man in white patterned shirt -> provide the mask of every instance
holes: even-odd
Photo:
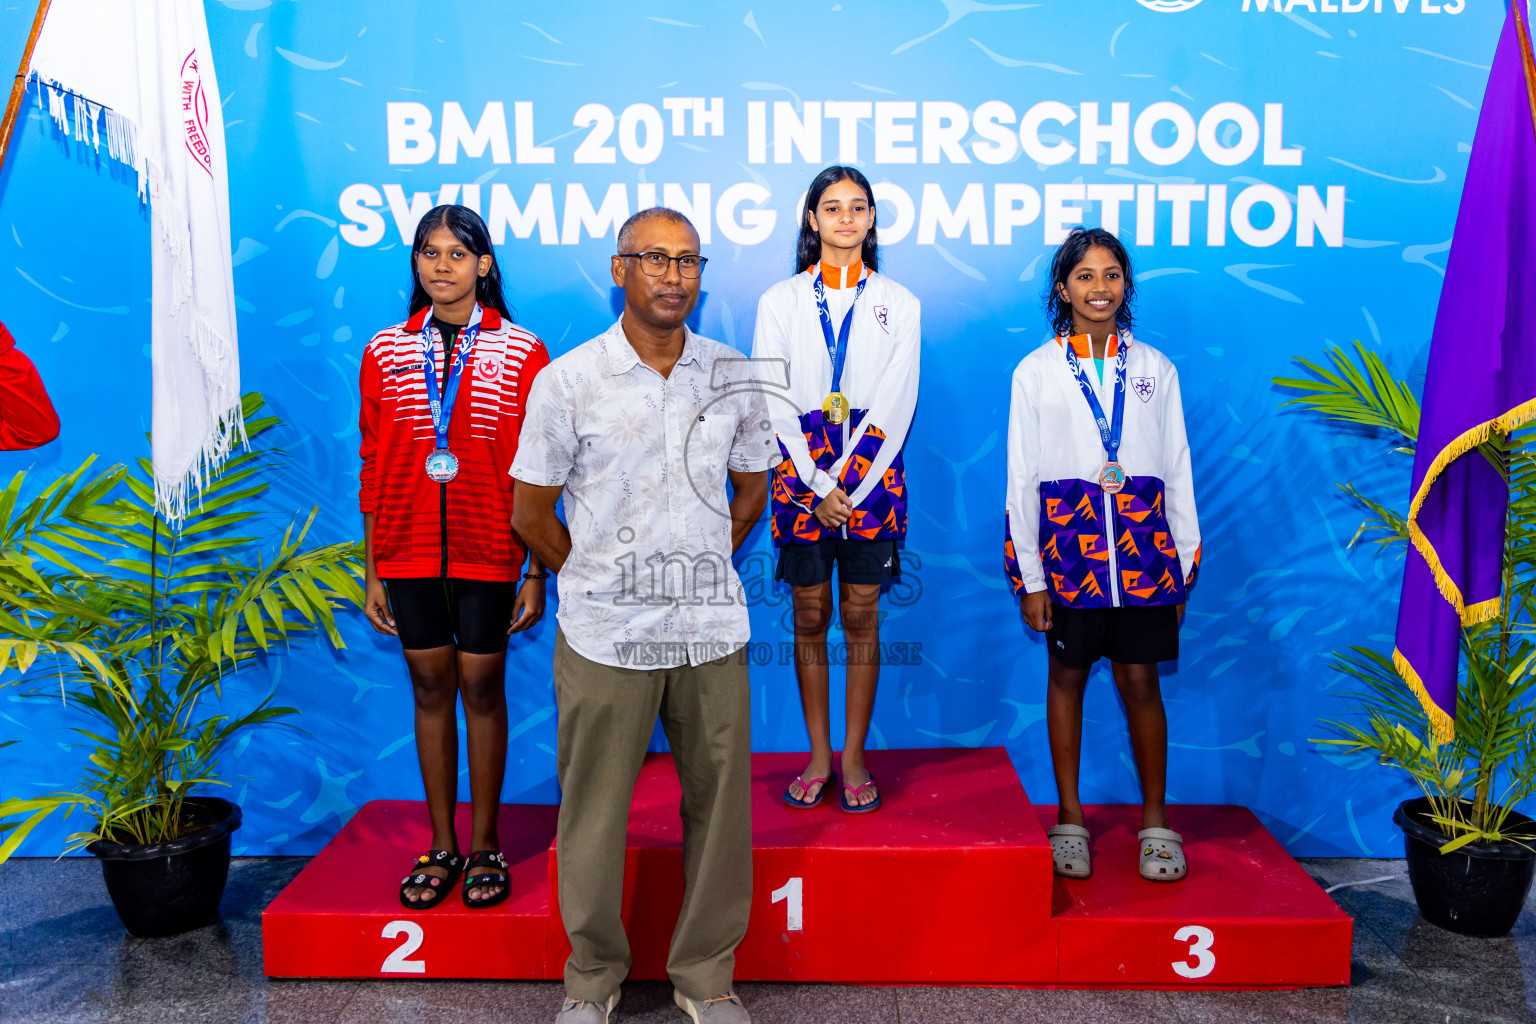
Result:
[[[632,791],[659,713],[683,786],[685,896],[667,963],[677,1003],[698,1024],[746,1024],[748,1015],[732,991],[735,949],[746,931],[751,895],[749,628],[746,599],[730,558],[765,510],[769,468],[781,459],[763,399],[741,353],[691,332],[684,324],[697,302],[704,263],[697,233],[683,214],[660,208],[639,212],[622,227],[611,273],[626,299],[619,323],[544,368],[531,389],[515,462],[514,529],[558,576],[559,606],[554,675],[558,712],[558,774],[562,792],[557,841],[561,914],[573,950],[565,969],[566,998],[556,1024],[607,1024],[632,960],[620,917],[626,830]],[[563,490],[567,528],[555,514]]]

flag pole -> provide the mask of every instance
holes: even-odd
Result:
[[[12,133],[25,95],[32,55],[52,0],[41,0],[31,29],[3,118],[0,122],[0,169],[7,155]]]

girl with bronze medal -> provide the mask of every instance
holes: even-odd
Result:
[[[522,399],[549,356],[538,338],[513,324],[488,230],[477,213],[463,206],[440,206],[421,219],[411,251],[412,290],[407,321],[376,334],[364,351],[361,375],[361,497],[366,555],[365,614],[378,632],[399,638],[414,695],[415,741],[433,838],[400,884],[399,900],[407,909],[424,910],[445,900],[462,875],[462,903],[471,908],[491,907],[508,899],[511,885],[497,824],[508,739],[505,669],[508,636],[533,626],[543,614],[545,570],[535,557],[524,573],[525,547],[511,530],[511,465],[522,420]],[[461,855],[455,828],[459,767],[456,710],[462,697],[472,811],[469,856]]]
[[[1090,838],[1078,790],[1084,694],[1093,664],[1107,657],[1124,706],[1143,799],[1137,871],[1151,881],[1178,881],[1188,873],[1180,835],[1170,830],[1166,805],[1167,727],[1157,664],[1178,658],[1179,623],[1199,565],[1200,539],[1177,370],[1161,352],[1131,336],[1134,289],[1129,255],[1114,234],[1097,228],[1074,230],[1054,255],[1046,305],[1056,337],[1025,357],[1014,373],[1009,427],[1006,567],[1027,626],[1045,634],[1048,654],[1047,724],[1059,799],[1058,823],[1049,830],[1057,875],[1086,878],[1091,872]]]
[[[791,586],[797,677],[811,745],[810,764],[784,791],[783,803],[798,810],[818,807],[836,791],[843,812],[872,813],[883,804],[879,788],[865,766],[865,741],[871,720],[879,672],[879,607],[881,588],[900,576],[900,546],[906,531],[906,482],[900,453],[915,410],[919,373],[920,307],[914,295],[879,272],[874,191],[858,169],[836,166],[820,171],[809,187],[796,253],[795,276],[768,289],[760,302],[753,344],[753,358],[784,368],[783,389],[775,388],[767,405],[784,459],[774,470],[771,502],[773,535],[778,551],[777,577]],[[838,779],[830,733],[830,663],[846,663],[846,730]],[[834,570],[846,645],[829,652],[826,638],[832,614]]]

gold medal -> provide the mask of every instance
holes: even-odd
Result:
[[[825,399],[822,407],[825,420],[834,425],[839,425],[849,418],[850,410],[849,402],[844,394],[840,392],[833,392]]]

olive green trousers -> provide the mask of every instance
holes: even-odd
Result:
[[[742,651],[715,662],[652,670],[617,668],[590,661],[572,649],[561,632],[557,636],[553,669],[558,716],[558,779],[562,792],[557,835],[558,891],[561,915],[572,949],[563,974],[568,998],[602,1003],[618,990],[633,961],[621,914],[627,822],[634,787],[659,715],[682,788],[684,898],[668,956],[668,973],[677,990],[696,1001],[720,996],[732,988],[736,948],[747,930],[752,888],[750,697],[747,660]]]

